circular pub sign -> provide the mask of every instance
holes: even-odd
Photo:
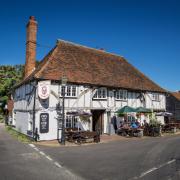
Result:
[[[47,99],[49,97],[50,91],[50,81],[42,81],[38,82],[38,96],[42,99]]]

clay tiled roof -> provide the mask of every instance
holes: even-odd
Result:
[[[176,92],[173,92],[171,93],[176,99],[180,101],[180,91]]]
[[[58,42],[54,49],[47,55],[39,66],[25,81],[32,78],[41,79],[59,80],[63,75],[67,76],[69,82],[73,83],[84,84],[122,88],[137,90],[143,90],[159,92],[165,92],[165,90],[163,89],[130,64],[124,58],[114,54],[108,53],[104,51],[86,47],[68,42],[60,40]]]

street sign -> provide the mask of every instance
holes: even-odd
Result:
[[[40,133],[48,133],[49,131],[49,114],[47,113],[41,113],[40,116]]]

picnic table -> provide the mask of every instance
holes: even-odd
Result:
[[[122,135],[123,136],[127,136],[127,135],[132,137],[133,136],[138,137],[142,137],[143,135],[143,129],[141,128],[137,128],[127,127],[123,127],[118,130],[118,134]]]
[[[180,124],[178,123],[167,123],[169,124],[165,124],[162,128],[162,131],[165,132],[174,132],[174,133],[178,130],[176,129],[180,129]]]
[[[70,142],[79,143],[77,144],[85,143],[90,140],[97,143],[100,142],[100,134],[96,131],[67,131],[66,134],[66,140]]]
[[[146,125],[144,128],[144,135],[147,136],[151,136],[156,137],[157,136],[161,136],[161,126],[160,125],[158,126],[150,125]]]

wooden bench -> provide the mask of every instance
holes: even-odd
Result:
[[[89,140],[93,140],[92,141],[97,143],[100,142],[100,134],[98,132],[84,131],[68,131],[70,132],[66,132],[66,140],[70,142],[79,143],[77,144],[85,143]]]
[[[141,128],[132,128],[128,127],[130,128],[122,128],[118,131],[118,135],[119,134],[123,136],[127,136],[128,135],[132,137],[133,136],[138,137],[142,137],[143,135],[143,129]]]

